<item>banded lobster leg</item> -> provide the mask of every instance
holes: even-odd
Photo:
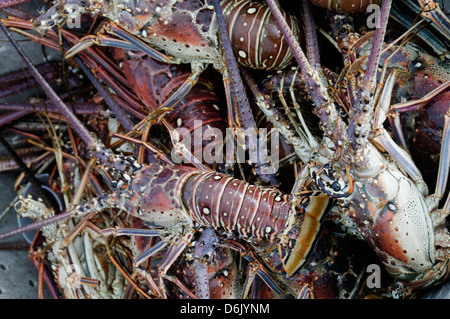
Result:
[[[256,276],[257,276],[263,280],[271,290],[277,294],[282,294],[283,291],[272,277],[273,276],[266,267],[257,257],[252,249],[241,243],[235,240],[229,239],[225,241],[227,246],[234,250],[239,252],[244,259],[248,262],[247,269],[246,279],[244,284],[242,293],[241,298],[246,299],[248,298],[251,289],[255,282]]]
[[[92,34],[81,39],[79,43],[75,45],[66,52],[65,58],[69,59],[93,45],[108,46],[129,50],[138,50],[161,62],[175,64],[180,64],[181,61],[166,55],[150,47],[145,43],[136,37],[127,32],[113,22],[107,22],[102,26],[101,31],[94,36]],[[192,68],[192,73],[188,79],[185,82],[161,107],[170,107],[176,104],[193,86],[198,81],[200,74],[204,71],[204,66],[200,64],[194,64]],[[111,37],[102,33],[110,34],[116,37]]]

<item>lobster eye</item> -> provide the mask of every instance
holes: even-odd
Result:
[[[341,190],[341,185],[336,181],[335,180],[332,184],[332,189],[337,192]]]

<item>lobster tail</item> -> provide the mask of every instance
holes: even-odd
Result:
[[[280,245],[281,251],[282,251],[284,267],[287,274],[291,276],[300,268],[305,261],[319,231],[320,227],[320,222],[322,218],[328,210],[331,205],[332,200],[327,196],[322,193],[316,192],[312,192],[309,197],[302,195],[302,201],[301,205],[297,206],[297,214],[292,215],[291,227],[288,227],[284,238],[289,239],[288,243]],[[296,237],[295,241],[291,239],[295,236]],[[285,249],[291,247],[291,249]]]

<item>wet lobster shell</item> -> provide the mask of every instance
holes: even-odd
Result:
[[[323,0],[309,0],[314,4],[326,9],[340,12],[351,13],[357,13],[365,11],[369,5],[374,4],[380,4],[382,0]]]
[[[200,122],[202,137],[207,130],[225,135],[226,123],[222,111],[224,107],[215,93],[212,82],[203,74],[199,81],[174,107],[165,117],[174,128],[186,128],[191,136],[191,147],[193,155],[200,159],[202,154],[206,147],[210,148],[211,156],[215,156],[215,151],[222,145],[215,145],[221,142],[220,138],[216,140],[216,135],[211,135],[209,139],[202,138],[201,145],[195,145],[194,130],[198,129],[198,124]],[[190,74],[188,65],[176,65],[159,62],[146,55],[115,50],[116,59],[120,59],[124,75],[137,96],[151,110],[155,110],[163,104],[186,80]]]
[[[257,69],[269,70],[278,69],[282,69],[289,65],[293,59],[293,55],[283,36],[269,7],[264,3],[250,1],[246,0],[238,1],[233,1],[227,0],[222,3],[227,20],[227,28],[234,52],[237,59],[242,65]],[[300,43],[304,35],[300,32],[297,18],[282,11],[286,19],[289,26]]]

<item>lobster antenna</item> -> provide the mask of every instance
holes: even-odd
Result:
[[[13,46],[22,58],[34,77],[44,90],[48,96],[58,108],[61,112],[67,119],[83,141],[90,147],[91,147],[97,144],[96,140],[91,136],[89,132],[75,116],[59,97],[56,93],[45,80],[32,63],[1,21],[0,22],[0,27],[7,37]]]
[[[310,63],[314,67],[318,67],[319,69],[321,64],[320,59],[319,48],[317,39],[317,35],[314,21],[311,8],[307,0],[302,0],[302,16],[304,21],[306,32],[305,31],[306,40],[308,48],[308,56]]]
[[[369,133],[372,128],[372,124],[375,96],[374,91],[377,84],[377,74],[383,42],[387,27],[392,0],[386,0],[382,3],[379,21],[379,27],[376,29],[373,40],[366,71],[361,82],[358,92],[355,108],[352,109],[352,114],[348,129],[349,134],[350,146],[354,154],[362,151],[366,145]]]
[[[238,117],[241,122],[244,129],[253,129],[258,133],[258,129],[247,97],[246,92],[240,73],[233,51],[231,43],[227,33],[226,26],[219,0],[211,0],[215,10],[220,40],[225,58],[225,66],[229,74],[231,81],[233,93],[235,99],[234,103],[235,111],[237,108]],[[276,179],[274,174],[266,173],[264,171],[264,166],[267,164],[263,164],[263,155],[260,147],[258,144],[257,149],[256,169],[258,177],[265,182],[269,182],[273,185],[278,185],[279,183]],[[250,149],[248,144],[246,149]]]
[[[267,4],[270,8],[276,21],[280,28],[299,66],[306,85],[307,91],[315,105],[315,114],[319,117],[321,128],[331,139],[336,141],[337,146],[340,147],[343,142],[347,140],[347,135],[346,126],[339,114],[326,88],[320,79],[322,76],[321,69],[312,67],[307,58],[295,36],[286,21],[278,5],[276,0],[265,0]]]
[[[30,224],[10,231],[5,233],[0,234],[0,240],[4,239],[5,238],[24,233],[30,231],[42,228],[43,227],[56,223],[66,220],[72,217],[75,213],[74,211],[70,210],[43,220],[36,222]]]
[[[79,57],[74,57],[75,60],[89,79],[100,94],[104,99],[106,103],[111,109],[127,132],[133,131],[133,124],[117,103],[111,96],[110,94],[95,77],[82,61]]]
[[[221,8],[218,0],[212,0],[216,15],[219,32],[219,38],[221,42],[225,58],[225,66],[229,73],[235,99],[235,105],[238,110],[239,116],[244,128],[252,127],[256,127],[256,123],[253,116],[248,99],[246,95],[244,85],[241,78],[237,64],[227,32]]]

